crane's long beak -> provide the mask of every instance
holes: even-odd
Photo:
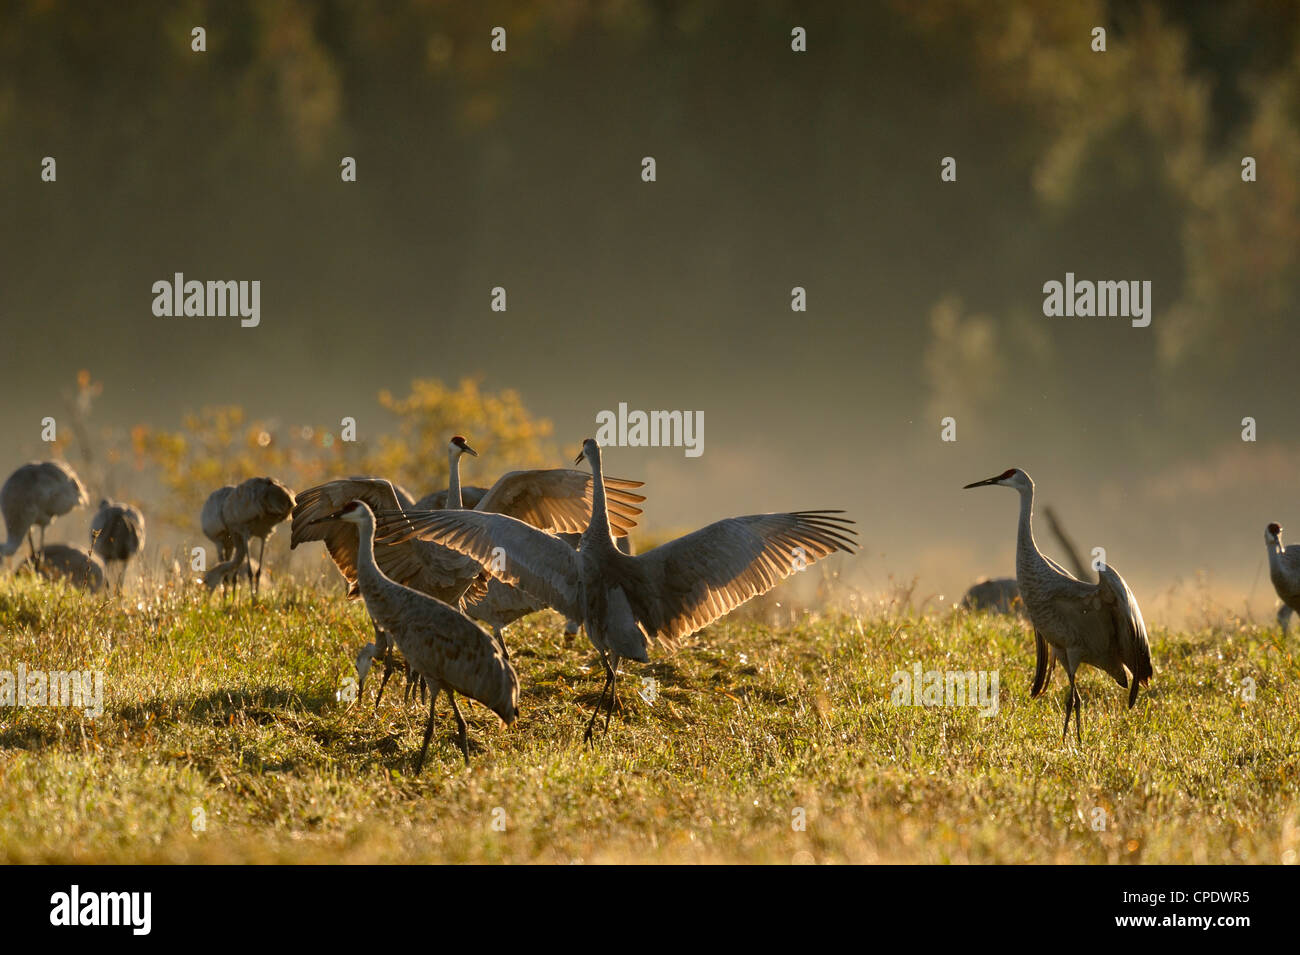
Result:
[[[1000,476],[995,477],[965,485],[963,489],[968,489],[983,486],[996,484],[1000,480]]]
[[[467,444],[467,443],[463,445],[464,451],[468,453],[472,456],[477,457],[479,453]]]
[[[580,452],[578,456],[574,459],[574,464],[577,465],[582,463],[585,457],[585,452]]]

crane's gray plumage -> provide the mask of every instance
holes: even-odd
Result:
[[[1284,546],[1281,539],[1282,526],[1274,522],[1266,526],[1266,543],[1271,581],[1279,598],[1284,602],[1277,615],[1277,620],[1284,633],[1287,631],[1292,611],[1300,610],[1300,545]]]
[[[237,550],[241,550],[251,584],[251,591],[255,594],[259,588],[266,541],[274,532],[275,526],[290,516],[295,502],[293,492],[279,481],[269,477],[252,477],[238,484],[219,488],[210,494],[202,509],[201,524],[204,534],[215,543],[221,563],[230,560]],[[227,571],[215,576],[210,571],[203,580],[210,589],[217,584],[237,579],[237,575]],[[248,541],[254,537],[260,540],[259,554],[254,566]]]
[[[635,557],[621,553],[613,542],[599,444],[588,438],[578,460],[587,459],[593,471],[594,493],[588,524],[576,552],[562,539],[507,515],[470,511],[394,511],[379,516],[380,540],[432,539],[472,558],[493,576],[536,596],[572,618],[582,621],[588,636],[605,663],[606,681],[596,713],[609,695],[612,714],[618,661],[623,658],[646,662],[651,645],[671,643],[697,631],[819,559],[839,550],[853,551],[851,522],[832,510],[766,514],[725,519]]]
[[[62,544],[50,544],[45,546],[39,567],[33,557],[27,558],[23,565],[50,580],[63,580],[76,587],[94,593],[103,589],[106,581],[106,570],[104,562],[94,553],[74,546]]]
[[[145,520],[140,510],[134,506],[104,499],[100,503],[91,523],[89,535],[92,551],[102,559],[106,568],[116,563],[122,564],[116,587],[120,591],[124,580],[127,562],[142,550],[145,542]]]
[[[439,693],[446,691],[458,725],[460,746],[467,764],[469,759],[466,726],[455,700],[455,693],[475,699],[492,709],[508,726],[517,719],[519,681],[503,644],[448,604],[388,579],[379,568],[374,555],[374,519],[370,510],[362,501],[352,501],[333,517],[355,525],[358,533],[356,580],[368,611],[377,626],[392,637],[408,663],[430,689],[430,709],[424,740],[415,768],[420,772],[432,731],[435,704]]]
[[[13,556],[26,536],[33,561],[38,567],[44,547],[45,528],[56,518],[88,503],[86,490],[73,470],[62,462],[47,461],[28,463],[15,470],[0,488],[0,510],[5,522],[7,538],[0,546],[0,557]],[[34,542],[31,532],[33,527],[40,527],[40,547]]]
[[[1036,697],[1049,685],[1058,657],[1065,666],[1069,677],[1063,738],[1067,730],[1072,709],[1076,716],[1076,735],[1081,743],[1081,700],[1076,688],[1076,670],[1085,662],[1111,675],[1121,687],[1130,688],[1128,706],[1133,707],[1140,685],[1146,685],[1154,674],[1147,631],[1136,599],[1122,577],[1110,566],[1101,567],[1097,584],[1080,581],[1039,551],[1032,532],[1033,481],[1022,470],[1010,469],[999,476],[971,484],[967,488],[991,485],[1008,486],[1018,491],[1020,498],[1016,567],[1021,596],[1035,630],[1036,668],[1030,697]]]

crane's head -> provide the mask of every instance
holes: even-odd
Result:
[[[362,647],[356,657],[355,663],[358,676],[358,695],[362,691],[367,676],[377,652],[377,647],[375,643],[371,642]]]
[[[992,478],[966,485],[964,489],[990,485],[995,485],[1011,487],[1019,491],[1032,489],[1033,483],[1027,474],[1020,469],[1012,468]]]
[[[1281,525],[1275,522],[1267,524],[1266,531],[1266,544],[1281,544],[1280,540],[1282,529]]]
[[[599,460],[600,452],[600,448],[595,438],[589,438],[584,440],[581,451],[575,459],[575,464],[581,464],[584,458],[594,463]]]
[[[478,457],[478,453],[468,444],[464,436],[458,434],[451,437],[449,444],[449,452],[456,455],[468,453],[472,456]]]

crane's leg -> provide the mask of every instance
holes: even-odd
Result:
[[[250,595],[250,599],[256,598],[256,589],[254,585],[253,570],[251,564],[251,549],[248,545],[248,541],[246,537],[244,540],[244,556],[249,579]]]
[[[44,555],[44,545],[45,531],[46,527],[43,523],[40,527],[40,560],[43,561]]]
[[[1074,705],[1076,734],[1077,742],[1082,746],[1081,727],[1081,698],[1076,689],[1074,692]]]
[[[40,560],[34,540],[32,529],[29,527],[27,535],[30,555],[33,565],[34,570],[39,572],[40,568]]]
[[[1072,673],[1065,697],[1065,720],[1062,731],[1062,742],[1064,742],[1067,736],[1070,716],[1074,700],[1074,679]]]
[[[261,545],[259,549],[259,563],[256,572],[256,576],[254,582],[254,593],[260,592],[260,577],[262,570],[264,559],[264,554],[266,542],[266,538],[264,536],[261,540]]]
[[[591,744],[594,725],[597,716],[603,707],[606,695],[612,683],[614,671],[610,668],[608,659],[605,652],[601,651],[601,660],[606,670],[606,678],[596,707],[593,711],[584,735],[584,743]]]
[[[457,722],[459,734],[459,744],[467,767],[469,764],[469,757],[467,741],[467,726],[459,709],[453,692],[448,690],[448,695],[451,702],[453,713]]]
[[[619,657],[615,655],[612,662],[610,688],[610,700],[608,706],[603,732],[607,735],[609,730],[610,722],[614,709],[617,704],[616,682],[618,666],[620,661]]]
[[[415,774],[418,775],[421,771],[433,729],[434,717],[434,706],[436,702],[437,694],[436,688],[430,700],[429,713],[422,745],[415,767]]]
[[[375,707],[378,708],[385,686],[397,668],[392,656],[393,651],[392,644],[386,633],[376,626],[376,634],[377,656],[382,652],[384,665],[384,673],[377,696]]]

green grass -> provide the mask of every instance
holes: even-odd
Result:
[[[1095,669],[1083,670],[1084,746],[1061,741],[1063,674],[1058,670],[1049,697],[1028,700],[1034,651],[1022,623],[984,616],[892,617],[810,616],[778,630],[746,619],[725,622],[648,666],[626,666],[622,714],[592,750],[582,747],[582,731],[599,687],[585,637],[566,645],[556,615],[538,615],[507,632],[522,685],[522,716],[509,731],[481,706],[463,707],[470,724],[472,766],[462,763],[445,699],[422,775],[411,775],[425,711],[403,703],[396,678],[376,713],[371,682],[359,704],[335,699],[357,647],[371,638],[364,610],[335,596],[285,586],[253,608],[206,601],[191,590],[142,590],[119,601],[6,577],[0,583],[0,669],[105,670],[105,712],[94,722],[67,708],[0,708],[0,859],[13,862],[734,861],[769,862],[1293,862],[1300,848],[1300,688],[1295,659],[1276,631],[1242,625],[1153,635],[1157,680],[1130,712],[1121,689]],[[892,674],[917,660],[927,668],[1000,671],[1000,712],[986,719],[971,709],[892,706]],[[649,705],[635,693],[643,675],[658,679],[661,695]],[[1245,676],[1256,681],[1254,702],[1233,692]],[[192,832],[193,809],[206,813],[206,831]],[[1104,831],[1090,826],[1097,806],[1108,814]],[[796,806],[806,813],[806,831],[791,827]]]

